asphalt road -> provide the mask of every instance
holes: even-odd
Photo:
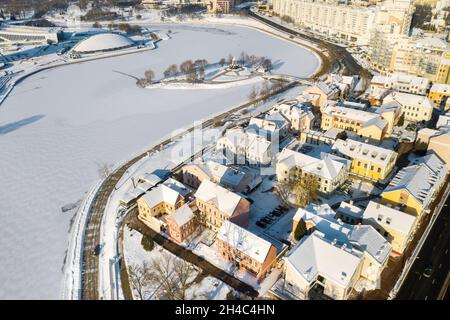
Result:
[[[448,196],[443,207],[441,212],[437,218],[426,240],[410,270],[402,286],[397,294],[396,299],[403,300],[424,300],[449,299],[449,293],[447,289],[450,281],[450,196]],[[430,277],[426,277],[423,273],[426,265],[431,263],[433,267]]]

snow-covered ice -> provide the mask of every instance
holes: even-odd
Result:
[[[232,26],[193,26],[186,28],[180,25],[157,27],[162,30],[172,29],[171,40],[159,42],[156,50],[61,67],[36,74],[18,85],[0,107],[0,213],[1,221],[0,227],[0,298],[35,299],[59,298],[63,264],[71,220],[75,211],[61,212],[61,206],[81,200],[98,177],[98,163],[114,164],[125,160],[145,149],[176,128],[182,127],[244,101],[252,85],[220,90],[146,90],[137,88],[134,77],[141,77],[146,69],[151,68],[159,76],[168,65],[190,59],[204,58],[213,63],[230,53],[237,56],[242,52],[271,57],[276,67],[275,73],[283,73],[298,76],[306,76],[314,72],[319,64],[314,54],[300,47],[252,29]]]

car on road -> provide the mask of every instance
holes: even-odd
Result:
[[[289,36],[290,39],[294,39],[294,36],[292,35]]]
[[[103,248],[103,245],[101,244],[97,244],[95,248],[94,247],[94,252],[93,252],[95,256],[99,256]]]
[[[427,277],[428,278],[430,277],[433,271],[433,265],[431,263],[427,263],[429,264],[426,264],[423,272],[423,276]]]

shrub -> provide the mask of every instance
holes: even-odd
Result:
[[[143,246],[144,250],[148,252],[152,251],[154,247],[154,243],[152,238],[146,235],[144,235],[142,236],[141,245]]]

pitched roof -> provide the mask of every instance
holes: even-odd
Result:
[[[331,157],[325,157],[322,159],[318,159],[302,153],[292,150],[285,148],[279,155],[277,164],[283,164],[290,168],[297,167],[306,172],[328,179],[333,179],[337,177],[342,170],[346,170],[344,164],[340,162],[335,160]]]
[[[371,221],[378,224],[395,230],[403,234],[408,235],[413,229],[417,218],[413,216],[390,207],[373,201],[370,201],[362,216],[364,220]]]
[[[357,270],[362,260],[362,255],[355,252],[334,242],[328,240],[322,236],[319,232],[315,231],[310,235],[303,238],[288,254],[285,258],[286,263],[290,265],[307,283],[311,283],[315,281],[317,276],[321,275],[325,278],[333,281],[344,288],[348,287],[353,276]]]
[[[182,226],[189,222],[193,217],[194,219],[194,214],[188,204],[185,204],[179,208],[172,213],[171,212],[168,216],[174,219],[178,226]]]
[[[229,221],[225,221],[218,233],[217,237],[221,240],[245,254],[255,260],[261,263],[265,261],[270,249],[271,249],[272,245],[270,242],[259,237],[253,233]]]
[[[447,168],[444,162],[440,160],[435,154],[429,154],[424,157],[416,159],[413,163],[413,165],[403,168],[396,174],[389,184],[384,190],[383,193],[402,189],[406,189],[412,196],[425,206],[429,203],[433,194],[432,190],[436,184],[440,184],[444,180],[447,173]]]
[[[363,159],[373,163],[377,163],[384,166],[387,166],[391,159],[396,153],[394,151],[380,147],[365,143],[350,139],[345,140],[339,139],[333,145],[332,149],[351,158]]]
[[[168,186],[163,184],[160,184],[155,188],[144,194],[142,198],[147,204],[151,209],[157,205],[162,202],[165,202],[174,205],[177,203],[178,199],[181,195],[180,193]]]
[[[320,215],[316,212],[310,209],[310,207],[306,207],[305,209],[299,209],[297,213],[301,212],[300,215],[301,219],[306,222],[309,221],[313,223],[316,229],[323,233],[323,236],[331,241],[336,241],[342,244],[346,244],[347,247],[356,249],[362,252],[366,252],[382,265],[385,262],[391,251],[392,247],[387,240],[382,237],[372,226],[359,225],[355,226],[341,222],[333,218],[330,213]]]
[[[232,216],[236,208],[239,203],[243,198],[237,194],[230,191],[208,180],[203,180],[196,193],[195,192],[195,197],[205,202],[213,202],[216,207],[222,212],[230,216]]]

